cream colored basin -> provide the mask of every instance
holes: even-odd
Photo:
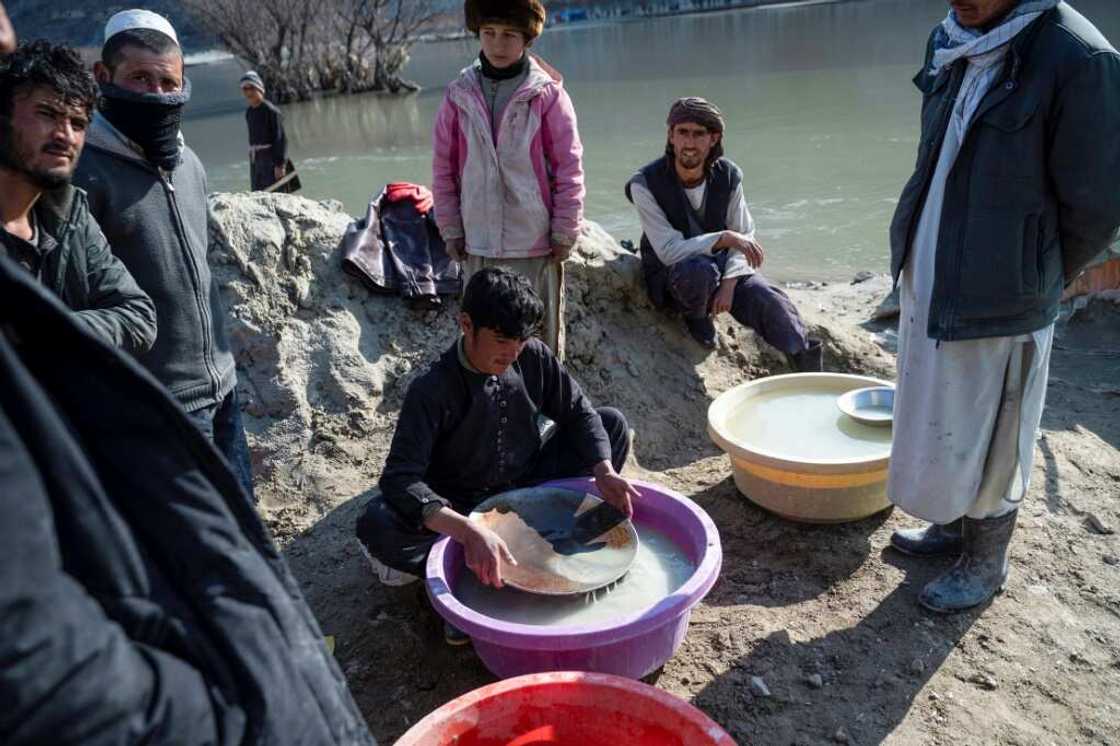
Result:
[[[736,486],[745,496],[761,506],[791,520],[820,523],[852,521],[867,517],[890,506],[886,496],[887,470],[891,446],[891,428],[863,425],[838,410],[836,398],[848,391],[871,386],[893,386],[890,382],[862,376],[827,373],[804,373],[769,377],[735,386],[717,398],[708,409],[708,429],[712,440],[730,456]]]

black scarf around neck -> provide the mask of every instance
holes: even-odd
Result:
[[[512,79],[517,77],[523,73],[528,65],[528,54],[524,53],[518,61],[504,68],[498,68],[492,65],[486,57],[484,53],[480,51],[479,56],[482,74],[489,79],[502,81]]]
[[[183,108],[190,99],[191,91],[190,80],[184,79],[182,91],[171,94],[137,93],[111,83],[101,84],[100,112],[116,129],[142,149],[146,158],[152,163],[166,170],[173,170],[178,164],[180,155],[179,134]]]

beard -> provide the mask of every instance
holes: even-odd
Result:
[[[69,168],[55,169],[34,168],[27,165],[31,160],[33,148],[26,145],[21,136],[15,132],[8,117],[0,116],[0,167],[19,174],[35,186],[45,191],[50,191],[69,184],[76,166],[76,159],[72,160]]]
[[[690,170],[700,167],[704,162],[704,157],[699,154],[692,154],[686,155],[682,153],[676,153],[676,160],[678,165],[685,169]]]

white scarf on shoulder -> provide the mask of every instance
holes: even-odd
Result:
[[[1056,7],[1061,0],[1024,0],[997,26],[986,33],[960,25],[952,9],[935,32],[933,56],[929,70],[930,76],[936,76],[945,68],[965,57],[969,64],[953,113],[953,126],[957,127],[962,138],[976,110],[1002,68],[1001,64],[1007,54],[1010,42],[1020,33],[1044,13]]]

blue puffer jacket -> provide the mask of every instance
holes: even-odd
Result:
[[[142,743],[295,745],[375,745],[296,583],[228,466],[162,386],[129,357],[94,336],[14,262],[0,256],[0,450],[0,743],[10,746],[37,744],[125,745]]]
[[[1012,42],[1003,72],[980,104],[946,184],[927,333],[933,339],[952,340],[1015,335],[1041,329],[1055,320],[1063,286],[1115,240],[1120,214],[1120,56],[1092,24],[1063,2],[1022,31]],[[914,81],[923,94],[921,133],[916,169],[902,193],[891,227],[892,272],[897,280],[911,247],[967,61],[962,60],[933,77],[927,74],[933,50],[931,37],[925,65]]]

